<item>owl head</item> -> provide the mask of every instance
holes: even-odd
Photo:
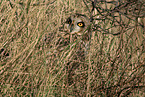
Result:
[[[65,27],[70,34],[74,34],[81,35],[85,34],[89,28],[90,24],[90,22],[87,16],[80,14],[76,14],[78,13],[74,14],[67,18],[66,22],[65,23]]]

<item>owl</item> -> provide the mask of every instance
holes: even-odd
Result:
[[[91,23],[89,19],[86,15],[78,14],[74,14],[72,15],[66,19],[66,21],[64,25],[64,29],[66,30],[70,37],[68,38],[70,47],[70,51],[73,47],[72,53],[71,51],[71,54],[69,54],[71,58],[71,61],[67,63],[68,69],[68,81],[69,85],[73,84],[74,82],[75,77],[78,77],[77,75],[75,76],[75,71],[80,65],[81,64],[85,67],[87,68],[87,66],[85,66],[85,60],[87,56],[89,45],[89,43],[91,35]]]
[[[70,15],[72,16],[68,17],[65,23],[65,29],[67,29],[67,31],[71,34],[83,35],[87,34],[88,29],[89,31],[90,22],[88,18],[87,17],[87,16],[80,14],[73,14],[75,15]]]
[[[59,31],[57,38],[56,38],[57,40],[55,44],[56,44],[56,50],[57,50],[60,57],[60,60],[65,60],[65,64],[64,64],[68,73],[67,72],[68,77],[68,81],[69,85],[73,84],[74,82],[75,77],[79,77],[80,76],[75,76],[75,71],[81,64],[83,67],[83,64],[85,69],[85,60],[87,55],[87,51],[89,46],[88,46],[91,34],[90,27],[91,27],[91,23],[89,19],[86,15],[76,13],[69,16],[63,24],[63,26]],[[50,40],[47,41],[50,41],[52,36],[51,34],[49,37],[46,37]],[[44,39],[46,40],[46,38]],[[64,58],[66,59],[63,59]]]
[[[85,46],[86,49],[90,38],[91,33],[90,29],[91,25],[91,23],[89,19],[86,15],[75,13],[77,14],[73,14],[68,17],[65,22],[64,22],[62,27],[60,27],[59,32],[57,36],[57,40],[58,39],[56,44],[57,46],[57,50],[60,51],[64,50],[66,47],[67,46],[71,44],[69,43],[72,43],[78,40],[80,42],[77,44],[81,44],[81,46]],[[52,36],[54,36],[53,34],[55,33],[49,33],[49,34],[45,36],[44,40],[46,40],[44,41],[48,43],[54,38],[56,38]]]

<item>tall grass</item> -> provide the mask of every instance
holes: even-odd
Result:
[[[60,96],[64,97],[73,96],[98,96],[102,97],[113,96],[144,96],[145,94],[144,88],[145,84],[144,77],[145,79],[145,73],[144,69],[145,61],[145,31],[144,6],[145,2],[139,0],[134,3],[129,4],[119,9],[113,9],[117,3],[122,5],[128,3],[125,0],[121,2],[113,0],[112,1],[108,0],[105,2],[97,1],[95,8],[91,14],[92,5],[91,0],[59,0],[55,1],[51,0],[47,1],[48,0],[29,0],[25,1],[13,0],[2,0],[0,4],[0,49],[5,49],[9,54],[9,56],[3,56],[1,52],[0,69],[0,95],[3,96],[45,96],[49,97],[54,96]],[[92,35],[90,43],[90,48],[87,56],[85,61],[81,62],[79,66],[72,72],[74,72],[72,76],[73,82],[70,86],[67,81],[68,79],[68,73],[67,68],[68,63],[74,61],[73,56],[73,51],[75,54],[75,49],[71,48],[69,44],[64,46],[64,47],[61,51],[57,51],[60,45],[60,40],[61,38],[63,43],[65,40],[61,34],[60,28],[62,29],[64,23],[67,17],[71,14],[76,12],[79,13],[86,14],[89,18],[92,14],[94,20],[92,23]],[[43,41],[45,36],[47,36],[47,42]],[[107,13],[112,12],[109,14]]]

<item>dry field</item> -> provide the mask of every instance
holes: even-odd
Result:
[[[145,97],[145,4],[144,0],[25,0],[1,0],[0,5],[0,97],[43,97],[107,97]],[[84,61],[74,60],[73,56],[75,56],[75,49],[73,49],[73,43],[64,46],[64,48],[60,51],[57,49],[62,45],[58,42],[63,38],[60,29],[63,29],[63,25],[69,15],[75,13],[79,13],[87,15],[92,20],[91,25],[91,36],[88,50]],[[71,77],[68,73],[71,67],[69,62],[79,61],[79,66],[72,70]],[[72,80],[71,85],[69,81],[70,76]],[[47,35],[47,41],[43,40]]]

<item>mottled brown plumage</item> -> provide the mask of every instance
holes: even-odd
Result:
[[[87,68],[86,61],[86,59],[85,61],[88,52],[90,36],[90,28],[91,24],[87,16],[80,14],[73,14],[68,17],[64,23],[63,28],[62,26],[57,37],[54,38],[58,41],[54,42],[56,43],[56,49],[58,54],[59,52],[60,60],[62,60],[66,62],[62,62],[66,67],[68,78],[67,76],[67,81],[69,85],[70,85],[74,83],[74,80],[79,79],[79,76],[74,72],[79,69],[79,67]],[[52,40],[51,38],[45,38],[45,42],[48,39],[49,39],[48,41]],[[50,34],[49,37],[52,37]]]
[[[65,26],[64,24],[64,29],[65,29],[67,33],[68,31],[70,38],[69,36],[69,40],[70,50],[73,49],[70,55],[71,59],[67,64],[68,72],[68,81],[69,85],[73,84],[73,83],[77,76],[78,77],[80,76],[78,76],[74,73],[75,71],[80,65],[84,67],[84,68],[87,67],[85,61],[88,51],[86,50],[89,48],[88,43],[89,45],[90,33],[91,33],[90,30],[90,26],[91,24],[88,18],[87,17],[87,16],[80,14],[74,14],[72,15],[66,19]]]

